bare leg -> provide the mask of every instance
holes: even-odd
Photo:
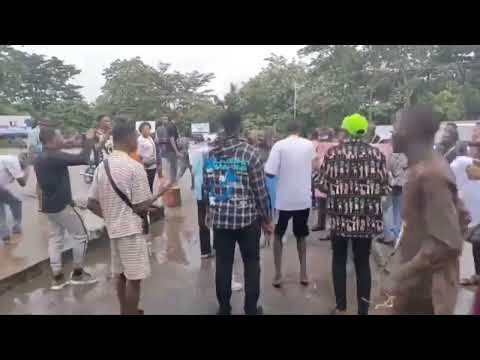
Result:
[[[126,280],[125,275],[121,274],[116,277],[116,281],[117,297],[119,301],[120,307],[120,314],[122,315],[126,315]]]
[[[306,255],[306,242],[305,238],[297,238],[297,249],[299,258],[300,266],[300,283],[303,285],[308,285],[309,282],[307,274]]]
[[[274,239],[273,250],[274,257],[275,271],[275,277],[273,281],[273,286],[278,287],[280,287],[282,282],[282,257],[283,245],[281,236],[275,235]]]
[[[141,280],[126,280],[126,315],[139,315],[139,311],[138,307],[140,298],[140,288]]]

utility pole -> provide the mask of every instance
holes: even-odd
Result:
[[[296,118],[296,106],[297,94],[296,81],[294,81],[294,96],[293,113],[293,119],[295,122]]]

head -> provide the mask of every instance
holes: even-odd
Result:
[[[37,127],[38,125],[38,120],[36,119],[31,119],[30,122],[30,127],[33,129]]]
[[[112,123],[111,119],[108,115],[104,114],[102,114],[97,117],[97,128],[105,132],[110,132],[112,129]]]
[[[392,136],[393,149],[395,152],[408,153],[409,148],[413,146],[423,145],[427,149],[433,149],[433,144],[435,135],[439,128],[440,123],[438,114],[434,112],[432,106],[422,105],[417,105],[408,110],[398,112],[393,126],[394,130]]]
[[[137,136],[136,132],[135,123],[127,118],[122,116],[120,116],[115,118],[114,124],[115,124],[112,131],[113,141],[115,149],[124,151],[128,153],[134,153],[137,149]]]
[[[57,150],[62,148],[63,144],[63,137],[60,131],[59,130],[52,127],[41,127],[39,137],[42,144],[46,149],[53,150]]]
[[[151,134],[151,125],[147,122],[142,122],[139,127],[139,131],[142,136],[146,138],[150,136]]]
[[[369,125],[368,120],[363,116],[359,114],[354,114],[344,118],[341,126],[347,133],[347,134],[353,138],[359,138],[364,136],[368,133]]]
[[[253,146],[255,146],[258,144],[259,138],[258,140],[258,135],[255,131],[251,130],[246,133],[246,139],[249,144]]]
[[[299,122],[292,120],[291,120],[287,123],[287,127],[286,129],[288,134],[291,135],[299,135],[301,132],[301,128]]]
[[[51,120],[48,118],[42,118],[38,120],[37,125],[38,125],[40,129],[48,127],[52,126],[51,125]]]
[[[340,143],[342,143],[348,139],[348,134],[346,130],[341,128],[337,129],[336,129],[335,133],[336,141]]]
[[[310,140],[313,141],[318,141],[319,139],[320,130],[318,129],[314,129],[316,130],[313,130]]]
[[[477,122],[474,127],[473,130],[471,140],[473,142],[480,142],[480,122]]]
[[[242,119],[240,115],[240,114],[234,112],[228,111],[224,111],[220,116],[219,120],[222,125],[224,132],[227,137],[232,136],[237,136],[240,134],[242,126]]]
[[[446,144],[453,146],[459,139],[458,129],[456,124],[454,123],[447,123],[444,130],[443,135],[442,133],[441,143]]]
[[[331,129],[327,128],[322,128],[318,130],[318,139],[319,141],[328,142],[330,141],[332,137],[332,133]]]

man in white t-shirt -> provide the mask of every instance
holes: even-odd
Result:
[[[285,234],[290,219],[293,218],[293,232],[296,238],[300,264],[300,284],[307,286],[308,282],[306,263],[306,238],[309,234],[308,222],[309,214],[312,203],[312,185],[311,181],[312,171],[312,162],[315,156],[313,142],[299,136],[300,132],[299,124],[293,121],[288,124],[287,128],[289,135],[286,139],[279,141],[273,146],[265,166],[267,176],[278,176],[278,181],[275,208],[279,211],[278,221],[276,225],[274,245],[275,277],[273,283],[274,287],[280,287],[282,282],[282,253],[283,249],[282,238]]]
[[[470,180],[467,173],[467,168],[473,166],[475,161],[472,157],[464,156],[457,156],[451,164],[451,168],[455,175],[460,198],[461,198],[470,214],[471,218],[469,235],[472,246],[475,269],[476,274],[466,279],[461,280],[462,285],[476,285],[480,284],[480,216],[480,180]]]
[[[28,177],[27,165],[31,158],[25,153],[19,155],[19,157],[11,155],[6,155],[0,156],[0,239],[6,242],[10,240],[10,230],[7,225],[6,220],[5,206],[9,205],[15,223],[12,229],[12,234],[20,234],[22,231],[21,227],[22,217],[22,202],[9,191],[5,187],[16,180],[20,186],[25,187]]]

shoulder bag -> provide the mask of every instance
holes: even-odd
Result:
[[[128,198],[117,186],[113,180],[110,169],[108,161],[108,159],[106,159],[103,161],[106,173],[109,179],[110,183],[112,187],[116,193],[122,200],[125,204],[131,208],[133,212],[139,216],[142,220],[142,227],[144,235],[149,233],[149,225],[148,213],[142,214],[137,213],[134,208],[131,202]]]

